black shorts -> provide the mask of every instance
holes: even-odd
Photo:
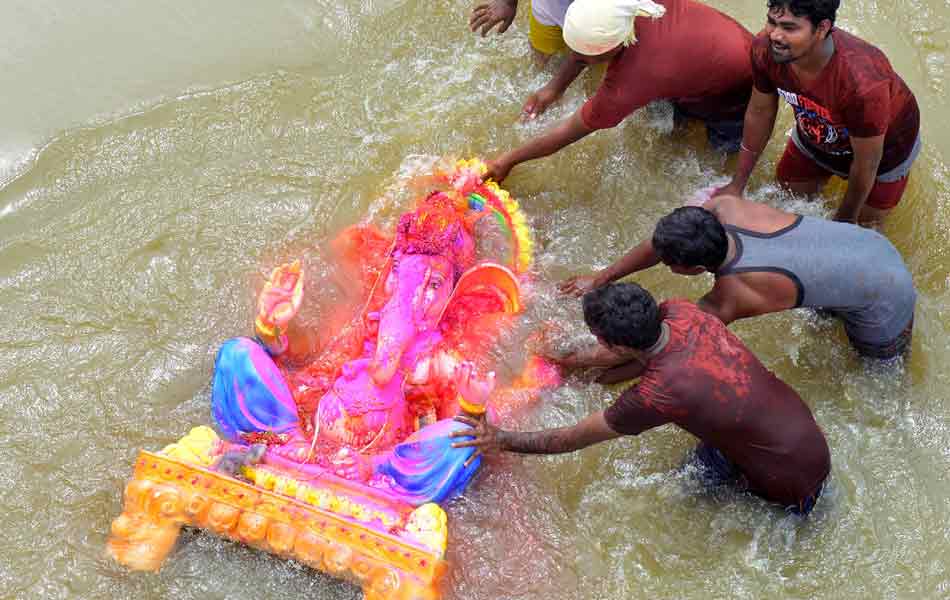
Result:
[[[673,106],[674,112],[674,122],[681,122],[686,119],[696,119],[705,123],[708,143],[717,151],[730,154],[738,152],[742,141],[744,121],[744,114],[735,118],[719,119],[708,119],[692,114],[674,102]]]

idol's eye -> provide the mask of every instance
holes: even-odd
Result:
[[[440,288],[444,282],[443,278],[437,277],[431,277],[429,284],[429,288],[435,290]]]

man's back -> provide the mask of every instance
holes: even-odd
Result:
[[[704,118],[736,114],[741,117],[751,92],[752,76],[749,54],[752,36],[740,23],[713,8],[691,0],[670,0],[663,2],[667,13],[657,19],[642,17],[636,19],[637,41],[611,62],[601,87],[583,108],[583,120],[589,127],[597,129],[613,127],[636,109],[656,99],[670,99],[688,105],[691,113]]]
[[[813,493],[830,470],[830,456],[827,444],[809,409],[791,388],[772,374],[721,321],[685,301],[667,301],[660,306],[664,321],[670,328],[670,337],[665,347],[650,359],[639,383],[625,392],[605,413],[606,421],[616,431],[632,435],[668,422],[675,423],[718,449],[742,470],[753,491],[768,499],[790,505]]]
[[[899,253],[885,237],[875,231],[850,224],[811,217],[795,216],[790,224],[779,230],[735,226],[727,221],[723,223],[735,247],[734,256],[716,272],[717,283],[729,276],[738,276],[750,287],[775,288],[772,282],[778,276],[790,280],[794,285],[795,299],[784,306],[825,308],[833,311],[843,319],[849,338],[865,344],[886,344],[898,337],[912,319],[916,297],[912,278]]]

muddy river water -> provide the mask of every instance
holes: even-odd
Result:
[[[159,449],[197,424],[209,423],[210,374],[215,351],[223,339],[250,331],[256,292],[272,265],[302,255],[310,276],[309,294],[334,295],[320,250],[337,230],[370,214],[389,220],[400,210],[400,183],[441,156],[493,155],[571,113],[585,98],[582,82],[536,124],[517,123],[522,98],[550,75],[531,66],[525,9],[505,36],[482,39],[467,32],[468,0],[288,0],[276,3],[5,0],[0,7],[0,381],[0,530],[0,598],[270,599],[358,597],[358,589],[301,566],[203,534],[186,533],[160,574],[131,574],[104,557],[105,540],[138,448]],[[828,437],[833,463],[831,483],[812,517],[804,523],[745,495],[705,493],[679,465],[694,440],[669,426],[572,455],[545,458],[507,456],[491,459],[465,495],[450,503],[449,598],[945,598],[950,596],[950,336],[950,108],[947,75],[950,10],[946,0],[845,0],[837,24],[879,45],[916,94],[921,107],[924,145],[903,201],[883,229],[907,260],[920,292],[912,354],[901,374],[875,372],[855,358],[840,327],[798,310],[735,324],[734,329],[766,364],[801,393]],[[557,296],[553,281],[610,260],[651,231],[656,219],[732,168],[707,149],[699,129],[672,135],[669,111],[657,105],[548,159],[517,167],[505,185],[521,201],[537,234],[535,280],[524,326],[499,349],[500,369],[521,359],[523,335],[541,321],[559,321],[570,335],[583,335],[578,303]],[[570,380],[509,426],[566,425],[605,405],[617,391]],[[749,188],[752,198],[810,214],[827,214],[841,186],[831,189],[823,206],[782,195],[770,182],[791,119],[783,107],[775,135]],[[654,269],[637,278],[660,298],[700,296],[711,282]],[[764,1],[712,1],[755,32],[764,22]]]

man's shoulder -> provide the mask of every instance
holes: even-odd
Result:
[[[849,58],[862,57],[886,58],[882,50],[871,43],[859,37],[844,30],[836,28],[832,34],[836,51],[840,51]]]
[[[674,298],[662,302],[659,306],[661,318],[666,321],[679,322],[696,322],[703,321],[709,318],[716,318],[701,309],[693,302],[689,300],[681,298]]]
[[[699,310],[694,303],[684,298],[671,298],[660,303],[659,307],[661,316],[667,316],[671,313],[678,313],[682,311],[690,311],[692,310],[699,311]]]
[[[834,33],[835,51],[840,54],[841,67],[838,73],[839,83],[844,83],[858,91],[874,87],[890,80],[895,76],[892,66],[883,51],[872,44],[847,32],[836,29]]]

